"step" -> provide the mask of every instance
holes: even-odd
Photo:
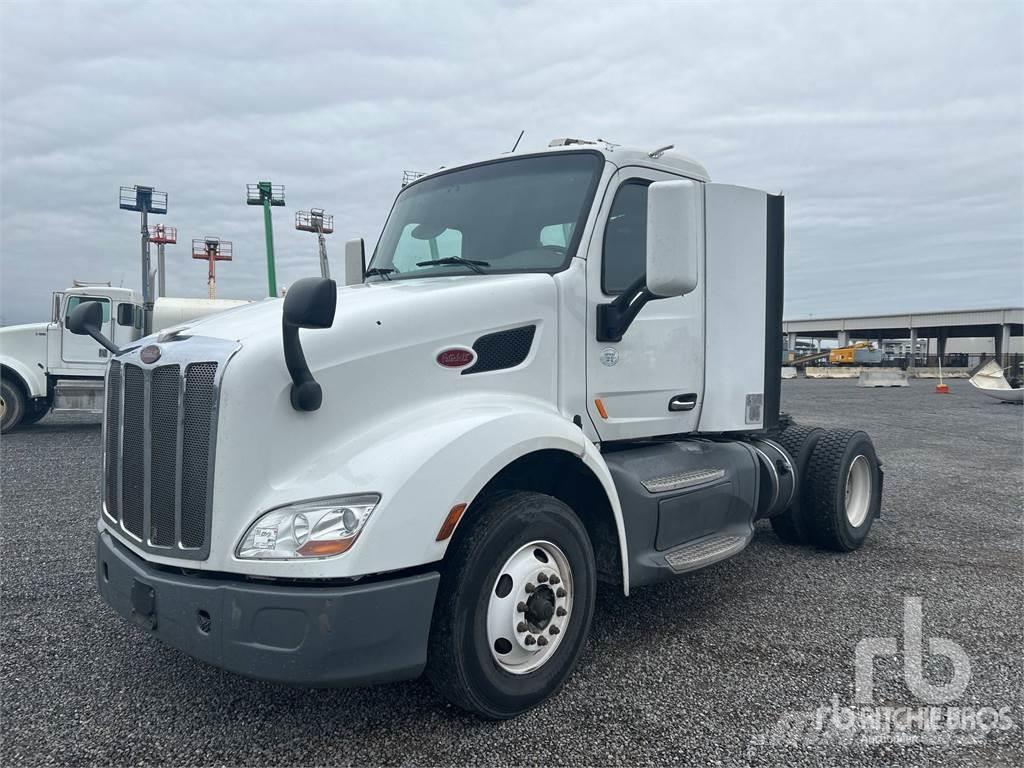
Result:
[[[752,538],[752,533],[746,536],[726,533],[712,535],[696,541],[688,543],[667,552],[664,556],[670,568],[677,573],[681,573],[697,569],[732,556],[746,547]]]

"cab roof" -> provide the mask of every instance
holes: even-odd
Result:
[[[492,160],[510,158],[518,155],[531,155],[580,151],[598,152],[608,162],[617,167],[638,166],[658,169],[682,175],[699,181],[710,182],[710,177],[704,166],[696,161],[675,151],[670,147],[655,147],[644,149],[623,146],[600,140],[560,138],[553,140],[546,148],[515,153],[509,153],[439,168],[422,176],[426,177],[442,171],[449,171],[478,164]]]

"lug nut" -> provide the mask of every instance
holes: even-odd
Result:
[[[525,639],[524,638],[524,643],[529,646],[530,645],[534,645],[537,641],[533,635],[527,635]]]
[[[560,606],[556,610],[556,615],[560,617],[564,617],[567,613],[566,609],[565,608]]]
[[[532,583],[527,583],[525,587],[525,591],[528,593],[533,593],[535,590],[535,585]]]
[[[566,592],[564,588],[559,587],[556,592],[556,596],[560,598],[565,597],[567,593]]]
[[[546,637],[542,636],[540,636],[537,640],[537,645],[540,646],[544,646],[548,644],[548,641]]]
[[[549,631],[551,635],[555,635],[559,634],[560,630],[557,626],[552,625],[551,627],[550,625]]]
[[[526,632],[528,628],[528,624],[525,622],[520,622],[517,626],[517,631],[521,633]]]
[[[525,602],[518,602],[516,610],[520,613],[525,613],[527,607]]]
[[[552,575],[549,580],[550,584],[555,585],[559,584],[561,580],[560,580],[559,576],[555,575]]]
[[[540,573],[537,577],[537,581],[540,583],[544,583],[548,581],[548,576],[544,573]]]

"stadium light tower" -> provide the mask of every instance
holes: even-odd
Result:
[[[314,208],[308,211],[297,211],[295,219],[295,228],[302,231],[315,232],[318,237],[320,264],[322,278],[330,278],[329,266],[324,235],[333,233],[333,216],[325,214],[323,209]]]
[[[149,226],[149,242],[157,244],[157,298],[166,296],[165,287],[165,244],[176,244],[176,227],[166,226],[162,224]]]
[[[255,184],[247,184],[247,205],[262,205],[264,209],[264,217],[267,260],[268,284],[269,297],[277,297],[277,292],[274,258],[273,235],[271,213],[271,206],[285,206],[284,185],[274,185],[268,181],[261,181]]]
[[[147,336],[152,329],[153,295],[153,273],[151,269],[149,241],[148,214],[167,214],[167,193],[158,191],[149,186],[136,185],[131,187],[120,186],[119,207],[124,210],[141,212],[142,266],[142,283],[144,318],[144,332]]]
[[[216,299],[215,274],[215,265],[217,261],[232,261],[232,241],[222,241],[219,237],[209,237],[193,239],[192,244],[192,255],[194,259],[204,260],[208,261],[208,299]]]

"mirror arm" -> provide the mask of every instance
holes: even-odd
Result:
[[[640,311],[647,302],[658,297],[649,291],[646,286],[646,274],[642,275],[615,299],[611,302],[597,306],[597,340],[603,342],[620,342],[623,335]]]
[[[314,411],[319,409],[322,403],[322,388],[314,378],[308,366],[299,338],[299,326],[283,321],[282,326],[283,347],[286,366],[293,381],[290,392],[290,399],[292,407],[298,411]]]
[[[118,347],[106,337],[97,329],[90,329],[87,330],[89,336],[109,351],[115,356],[117,356],[121,353],[121,349]]]

